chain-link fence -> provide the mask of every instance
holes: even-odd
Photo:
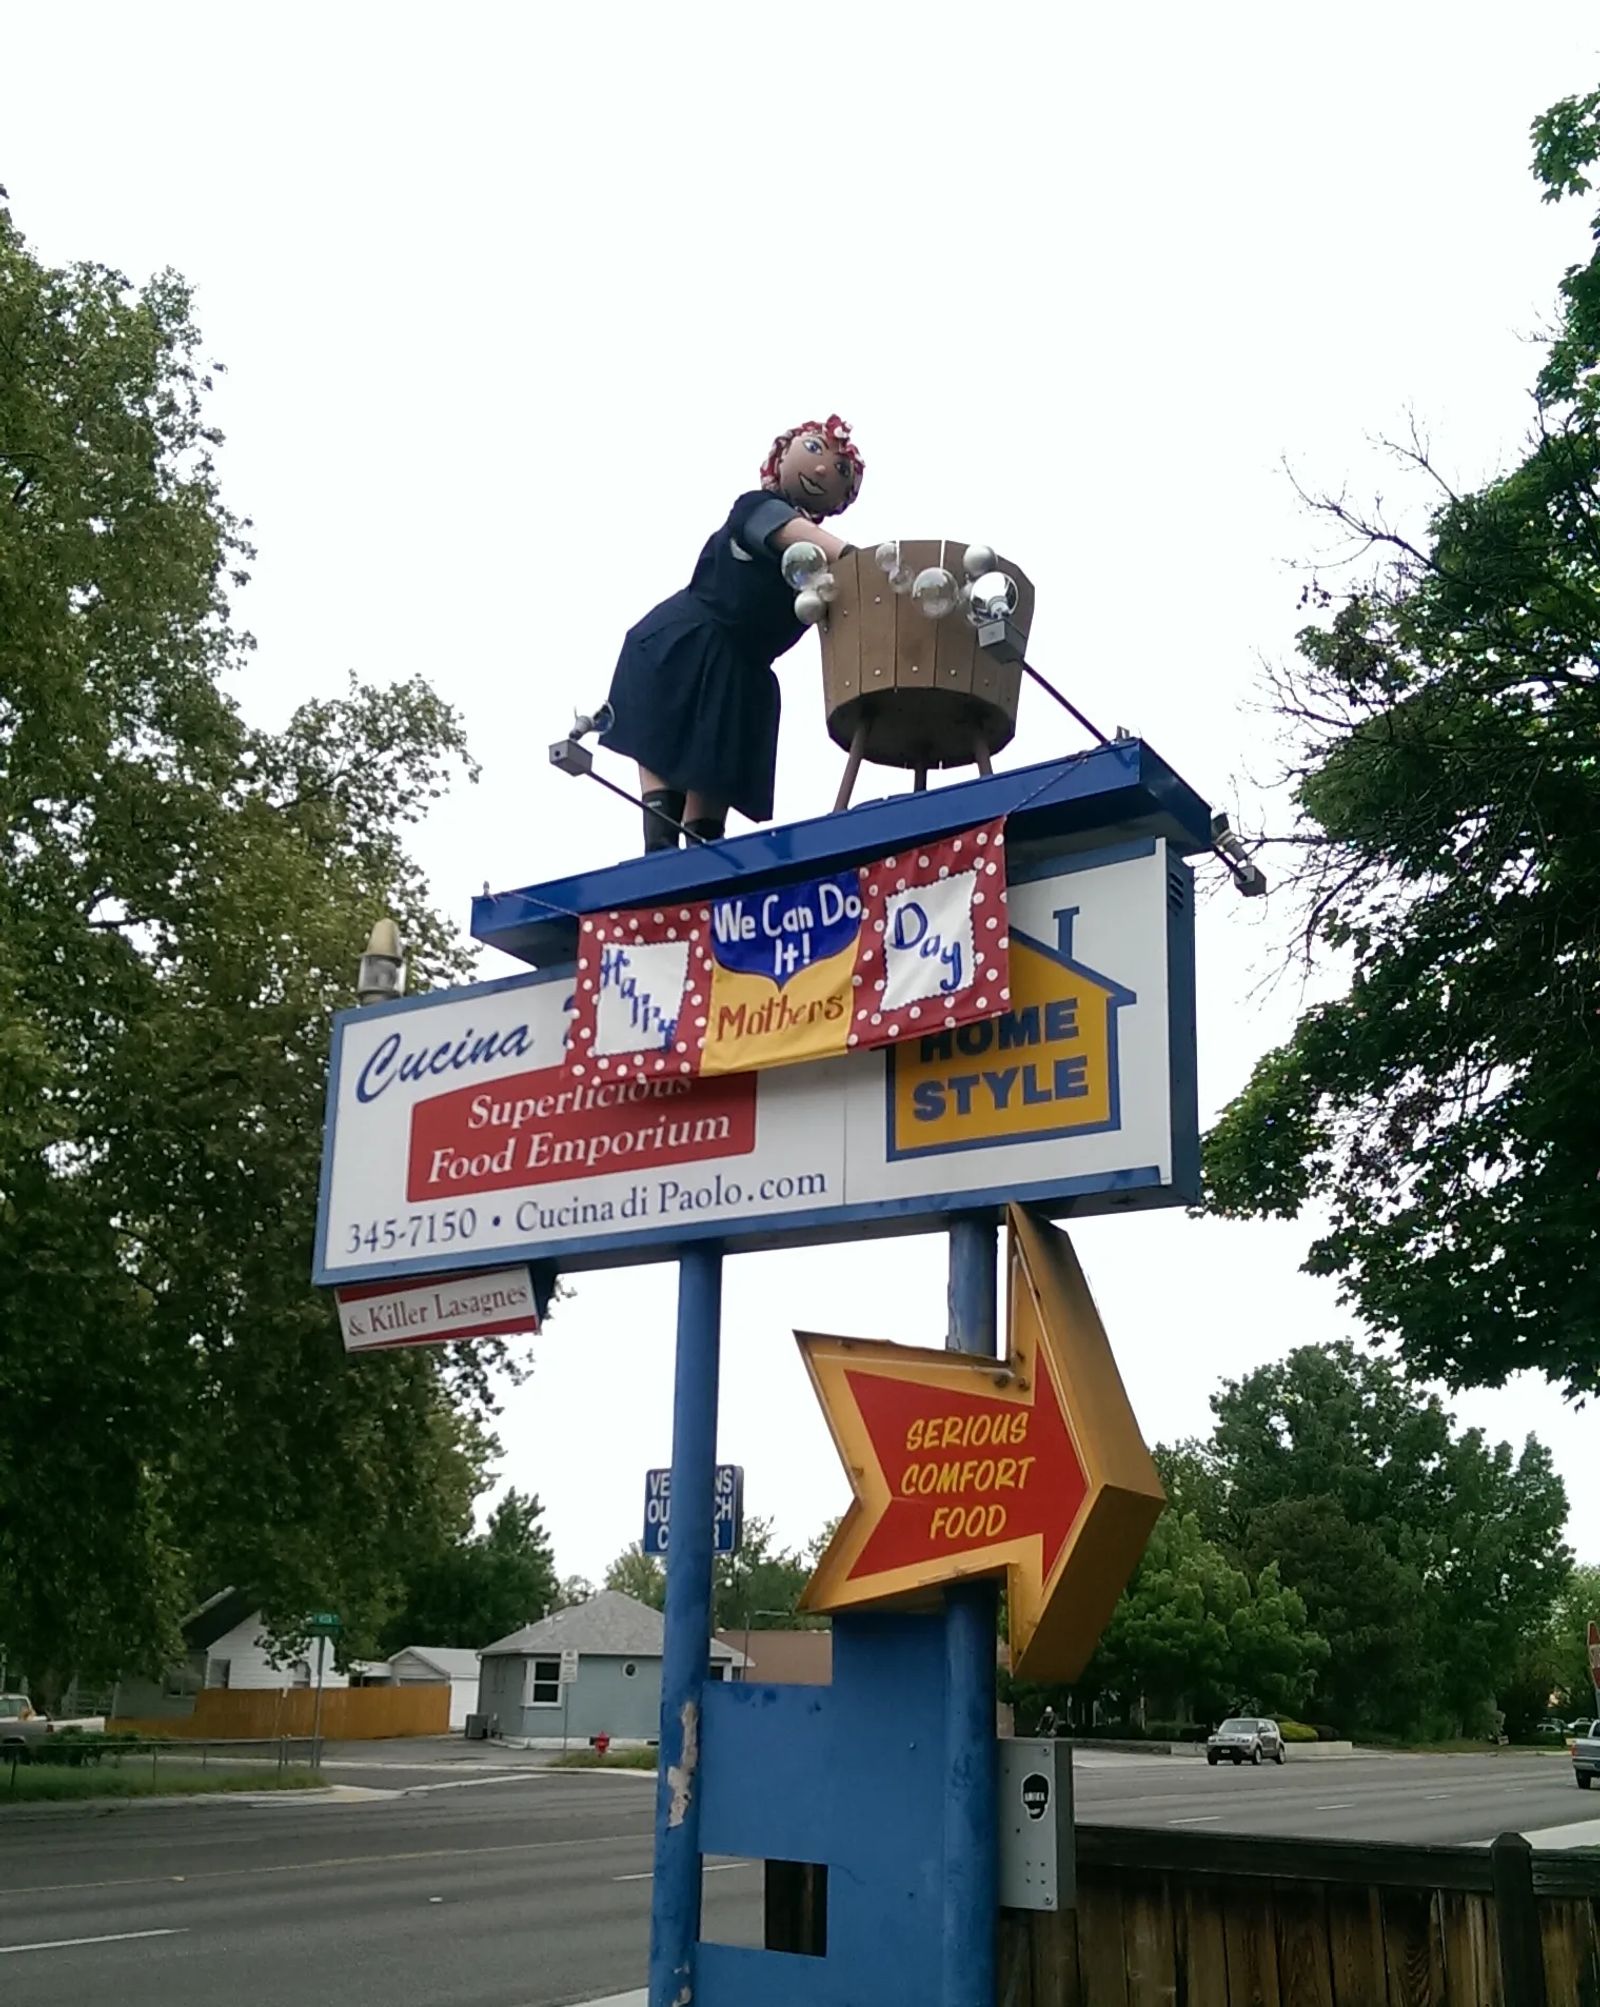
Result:
[[[0,1795],[33,1798],[66,1798],[100,1795],[177,1795],[187,1790],[276,1789],[321,1779],[322,1744],[317,1738],[285,1736],[257,1739],[158,1738],[129,1733],[65,1730],[0,1743]]]

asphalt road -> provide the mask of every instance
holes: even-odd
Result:
[[[115,2000],[117,2007],[213,2007],[218,1994],[265,2007],[560,2007],[642,1984],[648,1925],[652,1781],[633,1775],[568,1773],[463,1760],[445,1744],[425,1755],[340,1756],[331,1778],[386,1793],[357,1802],[212,1800],[0,1815],[0,1997],[8,2007],[81,2007],[85,2001]],[[1087,1822],[1425,1841],[1483,1841],[1502,1829],[1563,1825],[1590,1810],[1559,1757],[1374,1758],[1211,1771],[1202,1761],[1090,1753],[1077,1764],[1078,1816]],[[760,1912],[760,1868],[720,1862],[705,1883],[707,1936],[756,1943]]]
[[[1600,1805],[1578,1791],[1564,1755],[1359,1756],[1348,1759],[1289,1761],[1284,1765],[1210,1767],[1201,1759],[1109,1755],[1078,1751],[1074,1766],[1077,1816],[1083,1823],[1176,1826],[1276,1835],[1447,1844],[1487,1841],[1505,1830],[1533,1831],[1600,1816]]]

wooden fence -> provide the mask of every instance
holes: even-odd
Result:
[[[197,1694],[193,1714],[169,1719],[113,1719],[107,1726],[157,1737],[189,1737],[218,1740],[311,1736],[316,1712],[315,1689],[206,1689]],[[325,1740],[357,1740],[444,1734],[449,1730],[451,1688],[446,1684],[404,1684],[323,1690],[320,1731]]]
[[[1600,2007],[1600,1854],[1534,1853],[1520,1836],[1506,1835],[1491,1848],[1423,1847],[1084,1827],[1078,1829],[1078,1900],[1075,1912],[1004,1917],[998,2007]]]

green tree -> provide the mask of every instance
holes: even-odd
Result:
[[[1244,1710],[1292,1713],[1307,1705],[1320,1673],[1332,1656],[1327,1640],[1313,1627],[1304,1598],[1282,1582],[1278,1562],[1270,1561],[1254,1575],[1248,1596],[1237,1605],[1228,1623],[1234,1704]]]
[[[1215,1720],[1233,1708],[1285,1710],[1304,1705],[1329,1648],[1309,1622],[1302,1597],[1283,1585],[1272,1563],[1250,1575],[1206,1537],[1197,1514],[1168,1509],[1159,1519],[1130,1586],[1119,1601],[1079,1688],[1115,1698],[1125,1714],[1138,1702],[1154,1718]]]
[[[510,1489],[493,1509],[482,1534],[457,1540],[422,1562],[407,1581],[403,1606],[385,1623],[381,1648],[388,1653],[410,1644],[481,1648],[539,1618],[557,1605],[558,1583],[539,1498]]]
[[[644,1553],[639,1542],[633,1542],[608,1564],[603,1579],[604,1589],[624,1593],[653,1608],[660,1609],[664,1606],[666,1583],[665,1567],[658,1557]]]
[[[1421,1719],[1433,1691],[1425,1631],[1419,1620],[1421,1593],[1416,1571],[1392,1555],[1373,1526],[1352,1523],[1336,1498],[1283,1498],[1250,1513],[1246,1551],[1259,1563],[1266,1557],[1300,1593],[1310,1622],[1330,1647],[1316,1702],[1316,1717],[1344,1726],[1381,1727],[1397,1730]]]
[[[1431,1708],[1456,1728],[1474,1726],[1514,1667],[1521,1641],[1542,1627],[1571,1565],[1561,1535],[1568,1504],[1545,1447],[1530,1438],[1515,1456],[1508,1444],[1490,1446],[1478,1429],[1454,1434],[1451,1417],[1435,1396],[1418,1391],[1392,1362],[1344,1344],[1303,1348],[1223,1388],[1212,1401],[1217,1420],[1212,1443],[1242,1561],[1254,1569],[1276,1561],[1284,1582],[1301,1594],[1313,1626],[1332,1647],[1325,1686],[1336,1720],[1393,1729],[1420,1725]]]
[[[1552,1688],[1562,1693],[1565,1709],[1574,1717],[1600,1705],[1594,1698],[1594,1685],[1587,1654],[1587,1627],[1590,1621],[1600,1623],[1600,1566],[1585,1565],[1575,1568],[1555,1601],[1548,1628],[1549,1661],[1553,1674]]]
[[[1207,1140],[1207,1204],[1221,1214],[1295,1216],[1314,1201],[1329,1217],[1307,1260],[1418,1373],[1453,1386],[1498,1385],[1514,1370],[1539,1370],[1574,1396],[1600,1393],[1600,1266],[1592,1257],[1600,1210],[1594,1111],[1600,1100],[1595,971],[1600,959],[1600,427],[1600,227],[1593,255],[1562,279],[1558,320],[1535,388],[1535,425],[1521,463],[1472,492],[1453,493],[1415,437],[1402,456],[1434,480],[1432,516],[1420,535],[1333,497],[1316,505],[1368,562],[1338,597],[1319,580],[1307,593],[1320,618],[1299,635],[1298,662],[1276,681],[1289,744],[1307,951],[1340,957],[1352,973],[1347,995],[1307,1010],[1287,1043],[1266,1055]],[[1561,102],[1534,124],[1534,172],[1547,202],[1591,193],[1588,171],[1600,156],[1600,91]]]
[[[825,1619],[798,1617],[797,1604],[815,1564],[810,1551],[817,1549],[821,1536],[809,1543],[806,1557],[776,1545],[771,1519],[755,1516],[745,1520],[740,1551],[734,1555],[717,1557],[715,1576],[716,1625],[721,1630],[781,1628],[824,1623]]]
[[[376,913],[400,919],[416,986],[466,973],[467,957],[428,906],[403,836],[466,755],[456,718],[422,683],[348,690],[304,707],[277,733],[250,727],[221,687],[251,647],[230,608],[251,556],[247,527],[221,501],[206,405],[211,382],[185,284],[170,272],[137,289],[105,266],[46,267],[0,208],[0,1387],[0,1559],[6,1648],[44,1690],[161,1661],[184,1605],[206,1587],[248,1580],[278,1618],[339,1606],[350,1650],[369,1649],[412,1555],[464,1530],[489,1446],[479,1427],[489,1354],[400,1351],[345,1364],[330,1305],[308,1287],[330,1013],[349,999],[351,961]]]
[[[714,1557],[714,1628],[729,1630],[772,1628],[820,1620],[798,1618],[795,1610],[814,1562],[775,1544],[771,1519],[751,1515],[745,1519],[740,1550],[735,1554]],[[612,1560],[605,1573],[604,1586],[631,1595],[655,1608],[664,1607],[667,1566],[657,1557],[644,1554],[637,1541]]]

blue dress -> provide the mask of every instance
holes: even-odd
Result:
[[[688,587],[655,606],[625,637],[608,694],[615,721],[602,740],[607,747],[635,760],[675,790],[700,793],[758,822],[772,815],[780,704],[779,685],[770,665],[804,633],[770,539],[800,512],[772,492],[756,491],[739,496],[725,522],[702,549]]]

